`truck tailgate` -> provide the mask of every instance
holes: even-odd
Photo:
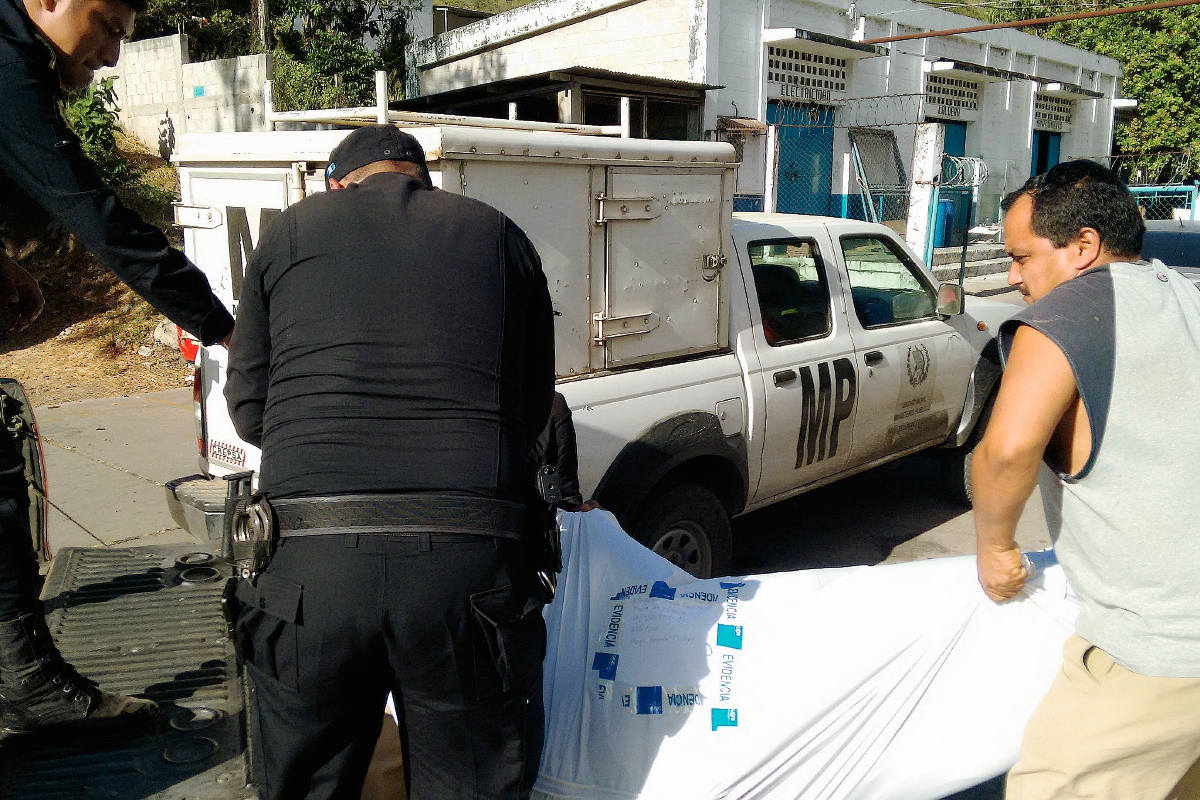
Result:
[[[102,742],[86,747],[57,747],[43,739],[19,739],[0,750],[0,798],[161,797],[224,800],[256,797],[247,784],[248,770],[243,679],[221,613],[219,599],[230,568],[192,543],[129,548],[65,548],[56,555],[42,595],[47,605],[49,627],[66,658],[84,675],[96,680],[108,690],[154,699],[164,711],[156,730],[121,742]]]

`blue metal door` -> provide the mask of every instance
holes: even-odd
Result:
[[[1043,131],[1035,130],[1033,136],[1031,175],[1037,175],[1045,172],[1059,163],[1061,146],[1061,134]]]
[[[807,107],[787,105],[771,102],[767,109],[767,123],[778,125],[777,211],[784,213],[827,215],[832,213],[831,202],[834,119],[834,109],[830,107]]]

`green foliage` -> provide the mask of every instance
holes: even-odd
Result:
[[[1125,76],[1121,83],[1123,95],[1139,99],[1138,116],[1117,131],[1117,144],[1125,153],[1200,148],[1200,10],[1194,6],[1172,9],[1061,23],[1049,27],[1048,36],[1062,42],[1094,51],[1121,61],[1125,66]]]
[[[1116,134],[1117,149],[1122,152],[1135,153],[1189,149],[1200,152],[1200,8],[1194,6],[1057,23],[1042,31],[1030,30],[1045,37],[1116,59],[1124,65],[1125,75],[1121,82],[1121,94],[1138,99],[1137,113],[1131,121],[1119,125]],[[1062,7],[1037,0],[1017,0],[996,14],[999,20],[1020,20],[1066,13]],[[1118,5],[1108,1],[1100,7]]]
[[[403,86],[403,48],[410,40],[407,30],[410,17],[419,7],[418,0],[281,0],[272,8],[277,15],[274,26],[278,46],[276,52],[285,51],[292,61],[304,64],[316,75],[325,79],[347,99],[342,105],[368,105],[374,102],[374,72],[381,69],[389,72],[393,87]],[[293,85],[284,90],[296,103],[303,94],[326,96],[331,92],[326,85],[314,92],[303,86]],[[300,108],[320,107],[301,103]],[[374,50],[367,49],[368,43],[374,43]]]
[[[344,108],[355,104],[342,88],[335,85],[333,79],[322,75],[305,62],[294,59],[285,49],[277,48],[272,54],[275,85],[275,107],[281,111],[304,110],[323,108]]]
[[[374,71],[383,69],[392,77],[393,96],[399,97],[404,80],[404,47],[409,43],[408,20],[420,7],[420,0],[272,0],[268,5],[276,84],[276,107],[284,111],[374,104]],[[173,34],[182,31],[187,34],[190,59],[196,61],[242,55],[260,50],[252,28],[249,3],[244,0],[149,0],[148,9],[137,17],[134,39]]]
[[[64,115],[69,125],[79,138],[84,152],[96,165],[102,179],[110,185],[126,185],[140,178],[140,171],[132,165],[116,150],[117,116],[119,109],[113,84],[115,78],[109,77],[70,94],[64,108]]]
[[[244,0],[149,0],[147,9],[136,17],[134,39],[149,38],[183,32],[187,35],[190,61],[198,61],[234,57],[258,51],[249,15],[250,4]]]

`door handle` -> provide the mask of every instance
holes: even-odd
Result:
[[[797,374],[794,369],[789,369],[774,373],[773,378],[774,384],[778,387],[796,380]]]
[[[884,356],[881,351],[869,351],[864,356],[864,361],[867,366],[874,366],[883,362]]]

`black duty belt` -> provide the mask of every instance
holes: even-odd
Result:
[[[510,539],[526,538],[527,516],[524,504],[493,499],[457,496],[365,495],[342,495],[336,496],[271,500],[280,537],[289,537],[338,534],[390,534],[413,535],[433,533],[462,534]]]

